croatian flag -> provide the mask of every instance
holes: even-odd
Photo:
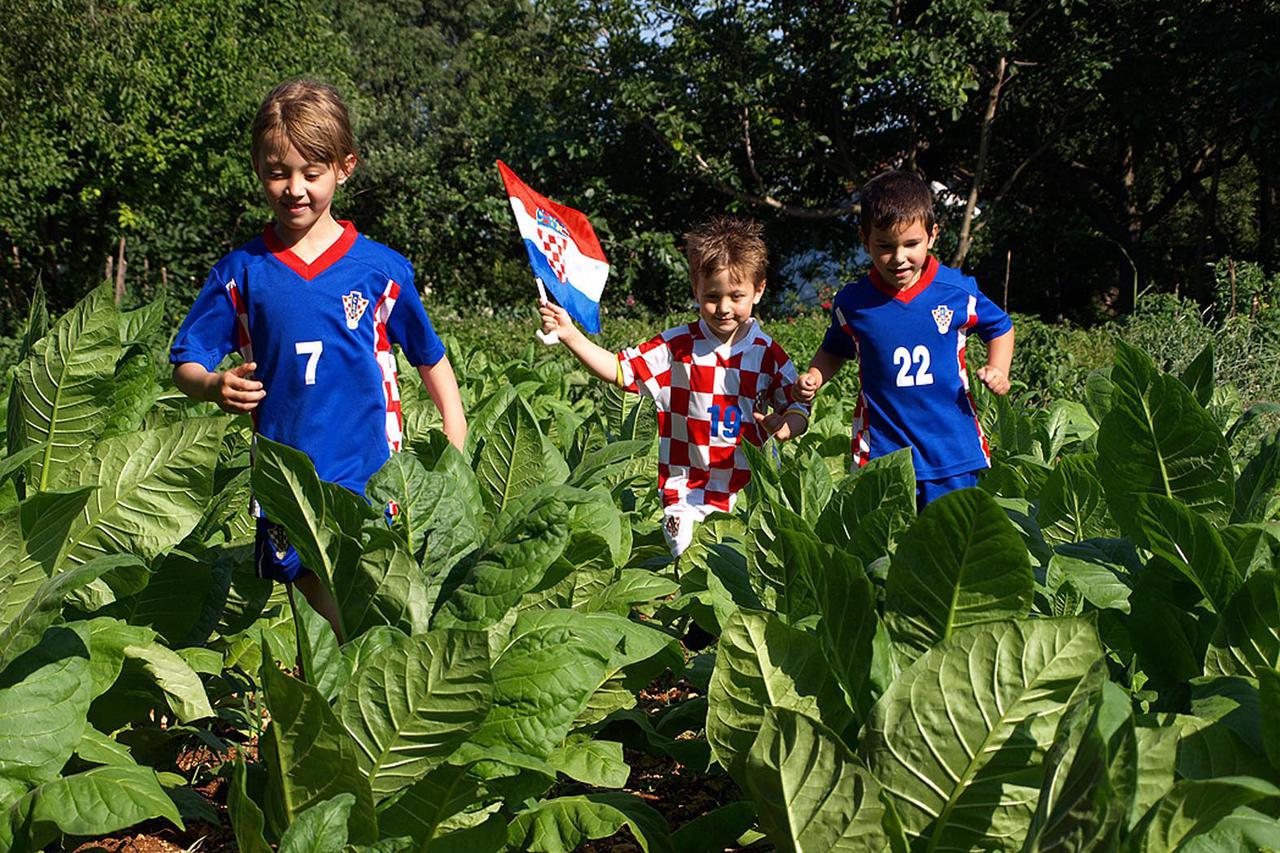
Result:
[[[552,294],[557,302],[589,333],[600,333],[599,301],[610,267],[586,215],[579,211],[553,202],[533,190],[516,176],[502,161],[496,161],[535,275]]]

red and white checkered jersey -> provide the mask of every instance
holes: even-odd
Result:
[[[736,495],[749,481],[750,469],[738,442],[743,438],[761,447],[768,435],[754,421],[753,413],[797,407],[809,409],[793,401],[791,390],[798,374],[784,350],[752,321],[741,339],[731,345],[722,343],[702,321],[666,330],[645,343],[619,352],[620,378],[623,389],[650,397],[656,403],[660,442],[658,487],[665,507],[680,503],[730,511]]]

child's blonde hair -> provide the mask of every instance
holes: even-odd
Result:
[[[700,224],[684,235],[685,252],[689,262],[691,280],[715,274],[719,269],[728,268],[738,275],[743,276],[754,286],[758,286],[765,278],[768,256],[761,225],[755,221],[726,216],[717,216]]]
[[[251,156],[255,170],[260,167],[262,155],[268,147],[282,139],[290,143],[310,162],[330,164],[336,168],[345,163],[348,157],[357,155],[355,140],[347,108],[336,90],[330,85],[311,80],[302,79],[282,83],[270,92],[260,106],[254,120],[252,130]]]

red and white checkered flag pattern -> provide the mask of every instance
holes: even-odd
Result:
[[[566,277],[566,267],[563,257],[568,245],[568,237],[543,228],[537,227],[537,236],[550,266],[560,282],[564,282]]]

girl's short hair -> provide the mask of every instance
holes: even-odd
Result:
[[[684,235],[685,252],[688,259],[691,279],[695,284],[699,277],[711,275],[726,267],[747,278],[754,287],[765,279],[768,256],[767,247],[762,237],[763,227],[755,221],[726,216],[718,216],[699,224]]]
[[[936,222],[930,188],[919,176],[905,170],[894,170],[879,174],[864,185],[860,193],[860,230],[864,236],[868,236],[872,228],[890,230],[918,221],[922,222],[926,230],[931,232]]]
[[[330,85],[302,78],[280,84],[268,94],[257,111],[252,128],[251,154],[254,168],[258,168],[265,149],[281,137],[289,142],[310,162],[329,164],[338,167],[349,157],[358,154],[347,108],[336,90]]]

